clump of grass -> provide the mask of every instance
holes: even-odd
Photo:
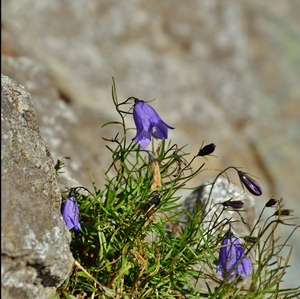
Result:
[[[128,131],[132,129],[125,126],[130,109],[123,111],[124,106],[118,100],[114,81],[112,91],[112,99],[121,120],[109,122],[103,126],[112,125],[116,127],[116,136],[103,138],[107,143],[106,148],[111,154],[111,164],[104,174],[106,181],[105,185],[99,189],[93,181],[94,189],[84,193],[84,188],[76,187],[71,191],[76,197],[80,212],[80,232],[72,231],[71,250],[76,261],[72,272],[51,299],[116,298],[280,298],[296,298],[299,294],[300,287],[292,289],[281,289],[281,283],[287,268],[290,255],[282,258],[281,253],[290,236],[280,243],[275,237],[275,231],[279,225],[291,225],[291,211],[283,208],[282,201],[272,202],[264,208],[250,234],[243,242],[245,254],[251,256],[254,265],[249,282],[246,286],[238,275],[233,281],[225,281],[216,271],[216,265],[226,224],[230,225],[230,218],[222,226],[217,221],[220,215],[205,229],[202,225],[201,209],[195,212],[185,230],[181,231],[176,222],[184,212],[178,202],[178,192],[186,186],[187,182],[205,170],[205,163],[197,169],[193,170],[193,160],[204,158],[199,154],[190,158],[190,154],[184,152],[185,146],[174,144],[170,141],[162,140],[155,149],[153,141],[151,150],[142,150],[138,143],[128,140]],[[275,207],[274,214],[264,221],[264,209]],[[175,235],[168,233],[168,229],[175,231]],[[210,152],[214,148],[211,144],[208,148]]]

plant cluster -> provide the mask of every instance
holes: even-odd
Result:
[[[271,198],[266,203],[249,235],[242,238],[233,234],[231,229],[232,219],[226,219],[220,223],[220,216],[226,209],[230,209],[242,216],[244,205],[242,200],[224,200],[222,207],[208,227],[204,228],[202,222],[206,218],[201,207],[192,215],[186,229],[182,230],[178,221],[184,211],[178,201],[180,197],[177,192],[186,187],[187,182],[205,170],[205,161],[198,169],[193,169],[194,159],[206,159],[215,151],[216,145],[212,143],[200,148],[199,152],[191,158],[184,151],[185,146],[180,146],[167,140],[169,130],[174,128],[166,124],[151,105],[134,97],[130,97],[124,102],[118,102],[115,84],[113,80],[112,99],[121,120],[108,122],[104,126],[112,125],[116,126],[116,135],[112,138],[103,138],[107,143],[106,148],[112,155],[111,164],[105,173],[106,181],[105,186],[100,189],[96,186],[92,178],[94,189],[91,191],[79,186],[67,190],[66,199],[62,206],[62,216],[72,235],[71,250],[75,259],[73,271],[51,299],[116,298],[281,298],[297,298],[300,288],[282,289],[281,284],[288,265],[289,256],[285,257],[281,255],[282,249],[287,246],[290,235],[283,242],[274,236],[278,225],[293,225],[292,210],[283,208],[282,201]],[[249,175],[235,167],[231,166],[218,174],[214,182],[221,176],[226,177],[231,185],[227,173],[230,168],[236,171],[243,187],[254,196],[262,196],[262,189],[258,182]],[[126,127],[126,118],[132,113],[136,128],[136,136],[132,139],[128,139],[128,132],[134,129]],[[274,209],[274,214],[263,221],[264,209]],[[151,138],[161,139],[155,148],[156,141]],[[168,233],[169,227],[175,234]],[[151,145],[152,150],[145,149]],[[295,226],[293,232],[299,227]]]

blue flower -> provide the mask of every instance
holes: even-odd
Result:
[[[255,180],[251,178],[244,172],[237,170],[238,172],[239,177],[242,182],[246,188],[247,188],[250,193],[256,196],[258,196],[262,195],[262,190],[260,186]]]
[[[222,246],[220,250],[219,259],[219,264],[217,268],[217,272],[225,279],[229,281],[233,280],[236,276],[247,277],[250,273],[252,267],[252,263],[250,258],[246,257],[244,250],[238,238],[234,236],[230,231],[226,233],[224,238],[222,242]]]
[[[79,214],[79,210],[78,205],[74,197],[68,197],[66,201],[63,203],[62,208],[62,216],[65,223],[68,229],[70,230],[74,228],[75,231],[80,231]]]
[[[151,135],[156,138],[161,139],[167,139],[168,135],[168,129],[174,129],[174,128],[166,124],[157,113],[150,105],[143,101],[135,98],[135,104],[133,110],[133,116],[134,120],[137,130],[136,136],[131,140],[138,142],[143,149],[147,147],[151,140]]]

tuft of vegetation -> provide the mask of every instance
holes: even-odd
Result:
[[[70,245],[75,261],[72,271],[63,284],[50,299],[119,298],[251,298],[297,298],[300,292],[300,288],[286,289],[280,287],[288,265],[291,249],[288,256],[282,257],[282,249],[288,246],[289,235],[282,241],[275,238],[275,231],[279,225],[293,225],[292,210],[284,209],[281,200],[266,199],[266,203],[249,235],[239,241],[243,247],[244,255],[251,258],[252,264],[251,273],[236,271],[243,262],[243,258],[237,260],[230,274],[231,280],[224,279],[217,271],[220,250],[231,220],[227,219],[220,225],[219,219],[224,210],[230,208],[239,213],[243,206],[241,202],[232,203],[224,200],[223,208],[218,210],[219,215],[205,229],[201,224],[204,218],[201,207],[195,210],[185,230],[181,230],[177,220],[185,213],[178,201],[180,197],[177,192],[187,187],[187,182],[205,170],[205,162],[197,170],[192,167],[195,159],[207,159],[216,147],[212,143],[193,157],[184,151],[186,146],[178,145],[164,139],[155,147],[156,140],[152,140],[151,150],[142,149],[140,145],[128,138],[128,131],[133,129],[126,126],[126,119],[131,113],[130,101],[118,102],[115,83],[113,80],[112,91],[112,100],[121,119],[104,124],[117,127],[115,137],[102,138],[107,142],[106,148],[111,154],[111,165],[105,172],[106,184],[99,189],[93,181],[94,190],[76,186],[62,195],[68,197],[70,192],[77,202],[80,213],[80,231],[71,230],[72,240]],[[256,181],[242,173],[241,183],[255,195],[260,195],[261,188]],[[274,214],[264,220],[265,209],[274,209]],[[230,166],[215,177],[227,176],[226,171],[233,168],[240,174],[235,167]],[[64,165],[62,160],[57,166],[58,171]],[[246,284],[243,275],[248,275]],[[299,227],[295,225],[293,232]]]

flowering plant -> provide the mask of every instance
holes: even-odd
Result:
[[[182,196],[177,192],[185,190],[187,182],[205,170],[205,163],[196,169],[193,163],[195,159],[206,159],[216,148],[214,143],[204,147],[192,158],[184,151],[184,147],[167,140],[168,130],[173,128],[166,124],[150,105],[135,98],[130,98],[123,102],[118,101],[115,85],[113,81],[112,92],[112,99],[121,120],[109,122],[103,126],[115,125],[116,135],[102,138],[107,142],[106,146],[112,157],[110,167],[105,171],[106,183],[99,190],[93,181],[94,189],[88,193],[78,192],[74,195],[78,204],[80,213],[80,232],[76,233],[72,230],[71,250],[76,260],[73,271],[51,299],[89,298],[294,298],[299,294],[300,288],[282,288],[282,279],[288,266],[288,256],[284,258],[280,255],[284,246],[277,243],[274,233],[279,225],[290,225],[292,210],[284,209],[281,200],[268,200],[266,204],[257,219],[253,216],[253,223],[248,223],[245,214],[249,209],[244,199],[246,195],[241,188],[237,188],[240,198],[220,197],[219,202],[214,202],[215,193],[221,178],[225,180],[227,188],[231,190],[232,185],[227,172],[231,169],[237,171],[242,183],[251,194],[258,196],[262,192],[258,183],[235,167],[230,166],[218,174],[211,183],[195,188],[192,195],[197,196],[207,189],[206,202],[202,201],[186,199],[184,203],[193,205],[191,211],[179,202]],[[126,123],[126,119],[131,110],[123,111],[124,104],[128,104],[132,99],[133,115],[137,131],[133,141]],[[276,209],[272,215],[263,221],[265,209]],[[73,205],[72,209],[64,207],[64,218],[75,210]],[[247,229],[244,235],[239,235],[239,229],[243,224]],[[152,140],[152,149],[146,149],[151,142],[151,136],[160,140]],[[68,204],[75,201],[67,200]],[[293,233],[299,226],[295,226]]]

